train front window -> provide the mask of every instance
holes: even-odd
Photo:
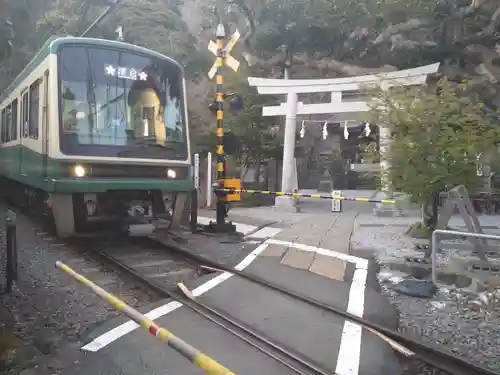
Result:
[[[176,64],[171,61],[119,50],[81,46],[64,46],[58,54],[59,69],[60,117],[60,147],[63,154],[94,156],[137,157],[171,159],[185,159],[187,155],[186,128],[184,112],[182,71]]]

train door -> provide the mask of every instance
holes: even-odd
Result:
[[[20,158],[19,167],[20,169],[19,174],[23,177],[27,177],[26,164],[25,166],[24,159],[25,154],[24,145],[24,140],[28,138],[29,135],[28,132],[29,94],[29,88],[27,88],[22,92],[21,109],[21,118],[20,125],[21,123],[20,136],[20,154],[19,152]]]
[[[49,110],[48,106],[49,100],[49,72],[47,69],[44,73],[43,84],[43,94],[42,117],[42,176],[44,180],[48,180],[48,164],[49,142]]]

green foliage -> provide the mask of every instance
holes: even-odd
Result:
[[[36,23],[37,31],[39,34],[44,35],[42,42],[47,39],[52,35],[68,35],[79,36],[85,29],[104,9],[104,4],[97,4],[94,2],[88,3],[81,0],[59,0],[55,2],[55,6],[41,16]],[[98,31],[99,26],[95,27]]]
[[[8,57],[16,47],[23,46],[21,45],[27,41],[28,35],[33,33],[33,28],[31,24],[33,17],[39,8],[39,3],[35,3],[34,0],[0,0],[0,59]]]
[[[151,49],[170,56],[185,66],[194,63],[196,69],[200,65],[199,61],[204,59],[196,52],[196,38],[190,34],[181,16],[177,1],[153,0],[122,0],[118,6],[100,23],[92,30],[89,36],[116,39],[115,31],[118,26],[122,26],[124,33],[125,41]],[[47,34],[72,35],[80,35],[105,10],[107,5],[106,1],[94,1],[89,3],[82,0],[59,0],[53,10],[45,14],[38,24],[39,31]]]
[[[393,136],[392,142],[387,154],[391,166],[387,177],[394,187],[408,194],[415,203],[423,204],[437,192],[448,186],[463,184],[471,191],[482,182],[476,173],[476,155],[484,155],[497,157],[496,144],[499,134],[497,115],[486,115],[484,106],[464,90],[458,88],[445,80],[441,80],[434,89],[427,88],[393,89],[389,92],[380,90],[376,94],[376,100],[368,116],[371,123],[390,124]]]
[[[243,97],[244,106],[244,110],[240,113],[227,116],[226,125],[234,134],[238,139],[241,145],[240,159],[247,162],[256,162],[265,159],[273,159],[280,158],[282,153],[281,140],[279,136],[279,127],[273,123],[273,119],[267,118],[262,116],[262,106],[268,103],[269,99],[264,96],[258,94],[255,88],[250,88],[244,80],[235,82],[228,90],[236,92]]]
[[[244,104],[244,109],[240,113],[232,114],[229,108],[229,100],[226,100],[224,115],[224,127],[225,133],[230,133],[232,138],[236,138],[238,149],[236,155],[242,164],[256,163],[260,160],[281,158],[282,152],[282,142],[279,132],[279,127],[272,122],[272,119],[262,116],[262,106],[268,103],[269,99],[257,93],[255,88],[249,87],[241,74],[232,74],[227,81],[226,92],[234,92],[242,96]],[[214,117],[212,123],[204,129],[203,134],[198,137],[198,146],[205,151],[214,151],[217,142],[216,133],[216,122]],[[227,145],[224,149],[228,149]]]
[[[431,0],[311,0],[307,1],[287,0],[265,0],[261,2],[254,1],[250,3],[253,9],[260,8],[261,12],[257,18],[258,28],[254,36],[255,50],[261,52],[267,52],[274,53],[279,46],[285,44],[291,47],[294,52],[299,53],[306,52],[342,56],[350,52],[345,43],[356,29],[365,28],[368,35],[375,35],[388,25],[406,21],[409,15],[416,18],[425,15],[434,15],[438,6],[438,2]]]
[[[111,17],[111,22],[123,25],[125,37],[128,42],[146,47],[170,56],[178,61],[183,65],[187,65],[196,51],[196,38],[190,34],[185,23],[182,19],[178,6],[178,2],[174,0],[124,0]]]
[[[378,145],[376,141],[371,141],[362,148],[361,153],[361,157],[366,161],[364,162],[376,163],[380,162],[380,157]]]

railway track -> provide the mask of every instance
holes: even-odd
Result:
[[[127,303],[135,307],[163,299],[164,295],[145,287],[142,283],[138,283],[136,278],[128,278],[114,265],[107,264],[102,260],[116,259],[137,272],[161,285],[168,287],[175,287],[178,283],[193,279],[199,275],[199,264],[193,259],[186,259],[182,254],[165,252],[165,246],[146,238],[122,237],[94,238],[71,240],[59,240],[51,230],[30,222],[34,234],[49,245],[49,251],[55,254],[76,269],[84,276],[122,299]]]
[[[319,365],[288,348],[274,342],[263,334],[215,309],[192,299],[177,288],[178,284],[197,277],[200,273],[200,266],[205,262],[199,262],[198,258],[188,257],[181,253],[173,251],[166,245],[151,238],[143,237],[138,238],[130,237],[112,237],[107,239],[80,239],[73,241],[66,241],[57,246],[57,251],[63,251],[63,247],[72,252],[73,258],[67,262],[77,269],[79,273],[107,289],[110,293],[115,291],[116,277],[110,278],[106,268],[135,280],[135,285],[140,285],[142,290],[150,289],[150,293],[162,298],[166,297],[179,302],[236,336],[255,348],[276,360],[299,375],[335,375],[332,371],[323,368]],[[47,241],[58,241],[48,232],[43,232],[40,228],[34,231]],[[89,258],[101,260],[104,267],[88,266]]]
[[[399,333],[368,321],[331,306],[315,300],[309,297],[284,288],[271,283],[259,277],[240,271],[230,268],[226,266],[209,260],[190,251],[186,248],[164,243],[163,246],[170,252],[176,253],[188,260],[215,270],[226,271],[234,274],[245,279],[289,296],[339,316],[360,325],[366,329],[377,335],[384,340],[409,361],[414,361],[423,363],[451,375],[500,375],[491,370],[471,363],[466,360],[445,352],[436,347],[432,347],[428,345],[403,336]],[[217,311],[217,314],[222,315],[223,319],[229,320],[233,319]],[[206,309],[213,310],[213,308],[194,302]],[[143,278],[143,276],[136,273],[134,276],[138,278]],[[156,283],[149,283],[148,280],[143,280],[153,287]],[[189,300],[184,297],[184,301],[193,302]],[[325,373],[334,374],[330,370]]]
[[[300,375],[334,375],[334,372],[323,368],[319,365],[309,359],[304,357],[288,348],[274,342],[261,333],[225,314],[205,304],[195,300],[190,296],[190,292],[183,288],[178,289],[174,288],[170,285],[162,284],[150,276],[145,275],[139,271],[136,267],[131,266],[121,258],[116,257],[107,252],[102,252],[98,250],[100,255],[119,269],[133,277],[139,282],[145,284],[157,293],[177,301],[246,342],[258,350],[264,353],[295,372]],[[202,262],[198,262],[196,258],[187,258],[198,264],[202,264]]]
[[[180,302],[189,308],[232,333],[259,350],[274,358],[297,373],[302,375],[315,374],[335,374],[287,348],[273,342],[260,333],[216,309],[189,298],[189,293],[183,293],[177,288],[177,284],[193,278],[199,273],[199,266],[206,266],[212,269],[229,272],[253,282],[302,301],[356,323],[378,335],[408,360],[423,363],[451,375],[499,375],[499,374],[441,350],[403,336],[397,332],[375,324],[323,303],[273,284],[265,280],[242,271],[238,271],[195,254],[185,246],[181,247],[171,243],[163,243],[151,238],[136,239],[128,237],[120,240],[112,239],[97,243],[91,240],[75,245],[83,251],[82,255],[91,254],[97,255],[117,269],[133,278],[139,283],[153,291],[159,296],[167,297]],[[83,275],[106,287],[106,282],[102,283],[85,269],[80,269]]]
[[[178,283],[195,278],[198,274],[198,269],[199,263],[194,259],[187,259],[178,253],[167,253],[162,245],[147,238],[143,238],[123,237],[124,238],[113,238],[98,241],[92,240],[75,245],[79,248],[85,249],[89,249],[98,256],[114,263],[119,262],[141,274],[146,278],[166,287],[174,287]]]

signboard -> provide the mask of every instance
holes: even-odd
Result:
[[[199,175],[200,167],[200,158],[198,153],[197,152],[194,156],[194,187],[196,190],[199,189],[199,185],[200,179]]]
[[[342,204],[341,200],[337,199],[333,199],[332,202],[332,212],[341,212],[342,210]],[[338,190],[334,190],[332,193],[332,197],[337,197],[337,198],[342,196],[342,191]]]
[[[239,31],[235,31],[235,32],[230,39],[227,44],[224,50],[224,54],[223,58],[224,60],[224,64],[230,67],[233,71],[237,71],[240,63],[235,58],[230,55],[231,50],[235,45],[237,41],[240,37]],[[214,41],[210,41],[208,46],[208,50],[217,56],[217,45]],[[211,80],[215,76],[217,69],[217,63],[214,63],[208,74],[208,75]]]
[[[224,188],[227,189],[233,189],[237,190],[241,189],[241,180],[239,179],[232,178],[230,179],[225,179],[224,182]],[[231,193],[227,195],[227,201],[240,201],[241,199],[241,193],[239,192],[234,192],[236,193]]]
[[[133,68],[127,67],[115,66],[108,63],[105,67],[105,73],[106,75],[120,78],[130,80],[138,80],[145,81],[148,79],[148,75],[146,72],[138,70]]]

